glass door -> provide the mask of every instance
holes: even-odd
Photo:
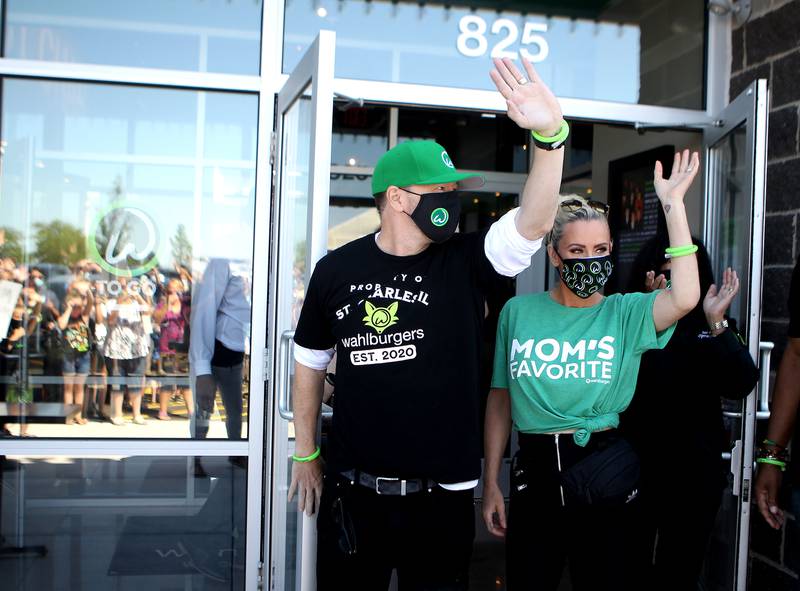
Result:
[[[705,238],[716,277],[721,277],[724,268],[729,266],[737,270],[742,280],[740,296],[733,302],[729,314],[736,321],[754,359],[758,360],[761,353],[760,331],[765,192],[767,117],[767,80],[756,80],[723,111],[712,126],[703,133],[707,166],[706,181]],[[720,591],[746,588],[747,576],[755,431],[757,419],[769,415],[757,411],[766,399],[767,389],[763,379],[755,390],[742,402],[726,402],[724,417],[726,429],[730,436],[730,455],[731,477],[726,490],[705,568],[704,576],[706,588]]]
[[[322,31],[290,76],[278,96],[277,107],[274,218],[271,240],[273,246],[270,265],[269,353],[270,377],[267,391],[271,397],[272,460],[269,468],[267,506],[269,521],[264,535],[270,588],[277,590],[311,590],[315,588],[315,519],[297,513],[296,502],[289,502],[287,496],[290,481],[294,439],[290,394],[293,380],[293,333],[304,299],[305,290],[315,263],[327,252],[327,232],[330,183],[335,36],[333,32]]]

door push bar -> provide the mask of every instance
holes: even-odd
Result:
[[[292,406],[291,388],[291,370],[293,363],[294,330],[286,330],[281,336],[278,351],[276,384],[278,397],[278,410],[281,417],[288,421],[294,421]],[[321,416],[325,418],[331,417],[333,413],[329,410],[324,410],[328,407],[323,406],[321,412]]]
[[[277,375],[276,384],[278,400],[278,410],[281,417],[289,422],[294,420],[291,404],[291,382],[290,378],[291,372],[290,362],[293,357],[291,354],[295,330],[287,330],[281,334],[278,352],[277,367]]]
[[[769,393],[770,371],[771,354],[775,343],[762,341],[759,345],[760,359],[759,367],[760,371],[759,381],[757,387],[757,403],[756,420],[768,420],[770,416],[769,405]],[[739,439],[734,442],[733,449],[729,452],[722,452],[722,459],[730,461],[731,473],[733,477],[732,492],[734,496],[740,496],[742,485],[740,471],[738,467],[741,463],[741,458],[743,451],[743,440]],[[727,417],[742,419],[742,412],[726,412],[722,413]]]

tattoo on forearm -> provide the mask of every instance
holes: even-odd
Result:
[[[664,206],[665,214],[667,214],[670,212],[671,206],[670,204],[667,204]]]

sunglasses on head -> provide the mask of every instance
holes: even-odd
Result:
[[[571,199],[560,203],[560,207],[569,212],[574,212],[580,210],[586,205],[587,205],[595,211],[604,215],[607,215],[610,209],[608,205],[602,202],[591,200],[582,201],[577,199]]]

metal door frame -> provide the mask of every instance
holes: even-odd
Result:
[[[757,363],[761,358],[760,328],[763,275],[763,253],[767,147],[768,97],[767,80],[760,79],[753,82],[715,117],[715,125],[704,131],[704,147],[707,166],[705,181],[704,240],[713,261],[716,255],[716,228],[714,222],[719,214],[719,192],[715,181],[719,175],[718,163],[713,153],[713,147],[726,136],[742,125],[746,126],[745,144],[751,164],[746,170],[746,185],[752,200],[750,275],[748,334],[748,350]],[[740,484],[739,506],[736,548],[736,571],[734,575],[734,589],[745,591],[747,583],[751,507],[750,496],[752,487],[756,421],[758,416],[757,404],[766,392],[766,385],[762,383],[745,400],[742,412],[743,429],[740,453],[733,453],[731,471]]]
[[[289,401],[291,346],[288,337],[291,319],[285,317],[286,303],[291,301],[291,290],[287,290],[281,278],[291,275],[292,261],[281,249],[282,228],[290,227],[289,210],[282,207],[281,189],[283,178],[282,149],[283,117],[311,87],[311,120],[307,217],[306,282],[307,286],[315,264],[327,251],[327,241],[333,101],[332,83],[335,54],[335,33],[322,30],[278,94],[273,136],[274,172],[273,198],[274,220],[271,235],[272,250],[269,264],[268,333],[269,349],[264,353],[271,380],[266,389],[272,412],[267,416],[270,426],[268,437],[271,451],[266,469],[268,476],[265,487],[264,560],[269,566],[270,588],[282,588],[282,570],[285,563],[285,544],[281,544],[286,528],[286,514],[281,497],[274,498],[274,488],[285,480],[284,469],[288,451],[287,431],[289,415],[281,402]],[[315,519],[302,516],[302,537],[300,554],[295,557],[301,589],[312,589],[316,586],[313,554],[316,550]]]

